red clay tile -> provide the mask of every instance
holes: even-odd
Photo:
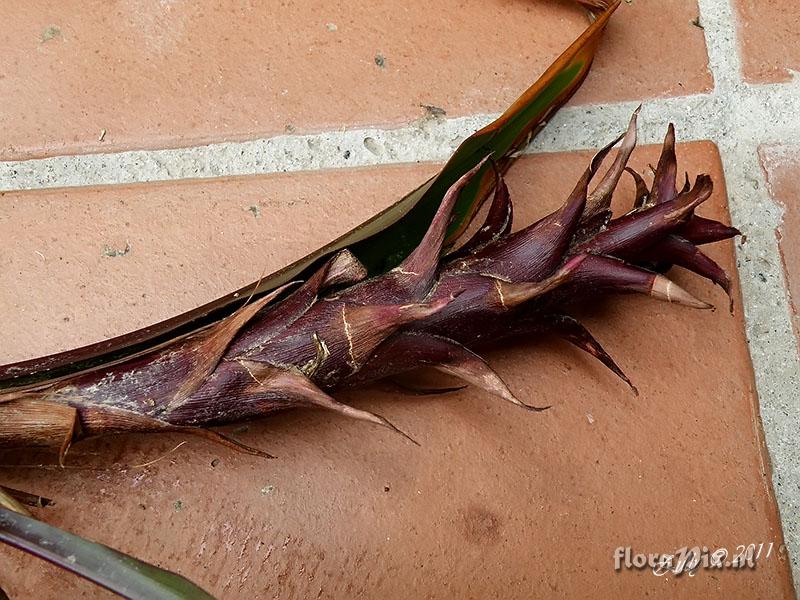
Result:
[[[385,414],[421,441],[420,449],[383,430],[315,411],[298,411],[229,431],[280,456],[270,461],[241,456],[193,439],[170,455],[182,436],[129,436],[85,442],[71,451],[68,470],[1,469],[3,482],[57,499],[43,514],[50,521],[183,573],[221,597],[331,597],[528,598],[532,597],[793,598],[786,560],[774,556],[748,571],[702,571],[694,577],[657,577],[648,572],[613,571],[613,549],[628,545],[641,552],[666,552],[687,545],[734,548],[736,544],[782,542],[771,487],[740,308],[731,317],[721,290],[680,272],[676,279],[698,296],[716,301],[720,311],[696,311],[641,298],[622,298],[597,309],[584,320],[642,390],[637,399],[609,372],[565,344],[544,340],[493,351],[488,358],[522,398],[554,406],[543,414],[524,413],[472,389],[438,398],[403,396],[387,385],[343,395],[343,399]],[[3,359],[129,329],[150,317],[169,314],[250,279],[264,266],[287,261],[377,208],[430,172],[430,165],[362,173],[354,171],[126,188],[7,194],[2,204],[5,265],[18,283],[14,293],[0,285],[4,299]],[[509,176],[519,225],[558,205],[587,163],[588,153],[526,157]],[[56,598],[94,596],[94,588],[16,552],[0,548],[2,583],[12,597]],[[727,218],[719,158],[712,144],[698,143],[679,147],[681,166],[693,172],[710,170],[719,186],[703,214]],[[736,278],[731,242],[708,249]],[[118,248],[128,240],[133,249],[126,257],[100,258],[103,243]],[[658,157],[653,147],[641,151],[633,162],[641,168]],[[292,238],[277,244],[278,218]],[[364,187],[358,195],[340,193],[355,182]],[[260,221],[246,209],[263,200]]]
[[[103,339],[168,318],[247,284],[316,249],[319,243],[333,240],[399,198],[437,171],[433,164],[378,169],[319,172],[185,182],[0,194],[0,239],[4,245],[0,263],[0,314],[19,314],[16,328],[4,331],[0,362],[9,362],[30,354],[45,354]],[[357,185],[362,202],[345,200]]]
[[[791,0],[775,0],[767,2],[760,0],[736,0],[739,22],[739,40],[742,51],[743,72],[746,79],[753,82],[779,82],[791,80],[790,70],[800,70],[800,4]]]
[[[69,2],[55,3],[36,0],[7,11],[0,37],[0,131],[0,159],[139,148],[173,147],[270,135],[288,130],[299,132],[368,124],[392,125],[414,120],[426,114],[421,105],[439,106],[453,116],[504,110],[587,25],[582,11],[568,4],[525,0],[472,2],[379,2],[317,3],[306,0],[268,5],[235,0],[195,3],[94,2],[91,9]],[[711,84],[702,32],[689,22],[697,13],[696,0],[675,0],[663,5],[636,0],[619,8],[593,75],[580,95],[581,102],[642,98],[706,90]]]
[[[800,344],[800,317],[798,313],[798,302],[800,302],[800,190],[798,186],[800,175],[800,149],[772,148],[760,148],[760,155],[763,167],[768,178],[769,190],[773,200],[784,208],[783,222],[776,233],[788,287],[787,292],[789,298],[795,332]]]

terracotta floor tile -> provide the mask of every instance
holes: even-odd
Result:
[[[768,180],[770,193],[773,199],[785,209],[782,225],[776,232],[788,286],[788,293],[795,331],[800,344],[800,317],[798,313],[798,302],[800,302],[800,190],[797,183],[800,176],[800,149],[764,147],[760,149],[760,155]]]
[[[188,3],[135,0],[84,3],[35,0],[6,11],[0,39],[0,128],[3,132],[0,159],[133,148],[171,147],[355,125],[408,123],[425,115],[422,105],[438,106],[452,116],[504,110],[587,24],[583,12],[562,0],[491,0],[466,4],[456,0],[441,2],[285,2],[268,4],[242,0]],[[619,9],[593,75],[580,95],[581,102],[644,98],[705,90],[711,86],[702,31],[689,22],[698,14],[695,0],[672,0],[663,4],[637,0]]]
[[[437,398],[400,396],[388,385],[342,395],[347,400],[384,414],[420,440],[421,449],[381,430],[314,411],[295,412],[235,430],[238,438],[278,454],[273,462],[243,456],[194,440],[149,466],[134,467],[161,457],[185,438],[178,436],[123,436],[84,443],[70,454],[70,465],[100,469],[3,469],[4,482],[58,499],[47,520],[183,572],[222,597],[389,597],[472,598],[505,597],[792,598],[786,561],[776,556],[745,572],[700,572],[696,577],[656,577],[647,572],[613,572],[613,549],[628,545],[641,552],[665,552],[687,545],[725,546],[782,541],[763,448],[755,434],[761,428],[739,303],[731,317],[721,290],[680,272],[675,278],[692,292],[717,303],[720,311],[696,311],[641,298],[621,298],[585,316],[586,323],[639,386],[639,398],[599,365],[562,343],[544,341],[496,350],[488,358],[521,397],[554,407],[543,414],[523,413],[472,389]],[[385,170],[376,178],[355,171],[113,189],[7,194],[2,204],[4,270],[20,282],[13,293],[3,284],[3,360],[125,330],[204,300],[306,250],[310,241],[335,236],[328,217],[335,212],[338,230],[373,211],[431,171],[431,166]],[[589,159],[586,153],[527,157],[511,171],[510,184],[520,225],[560,203]],[[95,597],[95,588],[3,547],[0,556],[4,585],[13,598],[35,589],[38,598]],[[701,213],[727,218],[719,157],[713,144],[699,143],[679,147],[680,167],[714,174],[718,189]],[[731,242],[708,249],[736,278]],[[101,257],[103,243],[118,249],[130,241],[132,249],[126,256]],[[641,169],[658,158],[653,147],[640,151],[634,162]],[[293,237],[277,243],[277,219],[288,219]],[[357,196],[340,192],[357,180],[367,188]],[[247,208],[260,201],[259,220]]]
[[[420,165],[256,177],[17,193],[0,193],[0,238],[3,250],[0,260],[0,314],[19,314],[15,329],[4,331],[0,348],[0,363],[89,343],[157,322],[232,291],[282,267],[351,229],[426,180],[437,167]],[[361,201],[346,201],[357,185]]]
[[[790,70],[800,70],[800,4],[792,0],[775,0],[767,2],[762,0],[736,0],[739,22],[739,40],[742,51],[743,72],[747,80],[757,82],[775,82],[791,80]]]

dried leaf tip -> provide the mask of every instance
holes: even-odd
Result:
[[[698,299],[666,277],[662,275],[655,275],[651,288],[650,295],[658,299],[698,309],[714,309],[713,305],[702,301]]]

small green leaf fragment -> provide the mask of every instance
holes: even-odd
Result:
[[[37,520],[0,507],[0,543],[4,543],[34,555],[97,584],[121,596],[135,600],[147,600],[154,598],[169,600],[213,600],[212,596],[182,576],[159,568],[101,544],[95,543]],[[4,594],[0,591],[0,600],[3,600]]]

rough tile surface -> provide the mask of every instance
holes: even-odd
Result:
[[[587,24],[583,11],[567,3],[524,0],[493,0],[468,4],[454,0],[439,2],[298,2],[262,3],[239,0],[158,3],[139,0],[52,3],[38,0],[8,10],[0,40],[0,64],[4,64],[0,85],[0,130],[4,131],[0,159],[136,148],[175,147],[218,141],[248,139],[281,133],[414,121],[440,109],[456,116],[504,110]],[[711,86],[702,31],[690,23],[698,12],[695,0],[673,0],[664,4],[638,1],[623,5],[608,32],[610,41],[598,57],[596,74],[577,98],[581,103],[683,94],[705,90]]]
[[[422,165],[223,179],[201,182],[185,182],[12,193],[0,195],[0,236],[5,246],[0,261],[0,314],[17,316],[15,330],[4,330],[0,364],[59,351],[105,339],[166,319],[241,287],[305,255],[361,223],[425,181],[437,168],[432,165]]]
[[[746,79],[755,82],[781,82],[791,80],[793,71],[800,71],[800,4],[791,0],[735,0],[738,14],[743,70]]]
[[[77,187],[444,161],[465,136],[488,123],[586,24],[569,0],[495,0],[483,3],[381,4],[336,6],[284,1],[267,18],[262,4],[131,1],[81,4],[36,1],[7,11],[0,37],[0,190]],[[626,432],[645,464],[655,457],[670,456],[670,468],[679,463],[672,447],[684,441],[684,457],[703,445],[746,450],[745,470],[763,434],[773,483],[765,483],[764,496],[774,491],[796,581],[800,577],[800,456],[795,441],[800,430],[800,355],[794,301],[797,276],[792,271],[795,190],[791,187],[800,125],[800,84],[789,77],[800,61],[797,51],[798,12],[792,2],[753,2],[749,0],[624,0],[607,31],[592,72],[574,100],[556,115],[528,151],[539,153],[594,149],[615,136],[642,100],[640,139],[644,144],[659,141],[668,122],[676,122],[680,140],[713,140],[719,147],[733,223],[748,234],[735,244],[743,318],[759,401],[733,407],[736,414],[757,405],[762,420],[744,432],[741,420],[721,420],[730,425],[725,443],[716,444],[718,429],[704,429],[690,443],[681,435],[697,431],[682,416],[696,407],[668,401],[659,414],[673,435],[673,405],[684,429],[645,453],[638,431]],[[263,221],[240,219],[254,205],[229,195],[214,208],[197,184],[138,187],[139,192],[82,189],[37,197],[59,210],[51,219],[14,206],[14,221],[0,223],[0,291],[3,313],[16,315],[4,333],[15,338],[11,345],[0,334],[0,353],[9,358],[94,340],[182,310],[251,279],[273,264],[305,251],[302,243],[266,257],[253,250],[261,235],[280,235]],[[97,497],[115,496],[116,511],[103,504],[99,515],[111,521],[137,512],[120,499],[127,483],[135,494],[140,488],[131,474],[164,492],[184,474],[175,454],[147,467],[130,467],[161,457],[181,440],[159,437],[160,441],[118,440],[102,446],[85,445],[86,458],[130,466],[117,480],[111,471],[86,472],[74,482],[58,471],[30,476],[13,468],[18,482],[55,492],[67,503],[47,515],[91,535],[97,520],[69,513],[85,507],[83,486]],[[263,578],[253,582],[246,551],[239,550],[235,561],[213,566],[228,558],[242,524],[228,520],[219,526],[221,544],[208,542],[190,561],[192,550],[159,544],[152,531],[178,528],[166,519],[186,504],[177,500],[146,535],[143,519],[127,519],[136,524],[138,542],[104,523],[97,536],[160,561],[187,565],[187,574],[210,570],[202,581],[215,590],[234,587],[264,595]],[[24,598],[42,582],[71,596],[98,597],[98,590],[52,569],[15,581]],[[787,582],[782,578],[740,579],[745,585],[732,585],[729,573],[714,592],[732,597],[785,597]],[[254,523],[247,547],[260,531],[272,546],[266,565],[276,566],[282,585],[309,565],[294,561],[269,563],[290,547],[285,538],[275,544],[263,510],[245,524]],[[424,178],[430,165],[407,169],[406,175],[378,175],[380,191],[365,184],[376,208]],[[590,544],[599,541],[605,520],[562,521],[558,530],[537,522],[544,535],[534,538],[548,549],[563,542],[563,532],[573,525],[584,529]],[[653,485],[643,502],[682,505],[687,493],[698,488],[682,475],[669,475],[670,486]],[[284,443],[295,422],[278,420],[250,430],[251,443],[279,431],[278,445],[305,467],[304,449]],[[570,569],[550,567],[532,588],[537,595],[568,595],[560,580],[573,581]],[[729,463],[702,460],[679,469],[729,485]],[[739,524],[745,503],[724,512],[730,521],[702,515],[719,530],[753,533]],[[240,481],[229,487],[202,485],[218,497],[246,504],[249,487]],[[137,286],[170,289],[170,296],[144,297],[134,306],[113,289],[128,292]],[[309,219],[344,220],[348,226],[371,211],[364,205],[362,214],[309,209]],[[644,360],[651,340],[633,357],[614,351],[624,366],[639,365],[648,373],[662,364]],[[191,227],[185,246],[146,232]],[[251,180],[218,182],[244,197],[258,199]],[[385,547],[373,553],[396,573],[409,568]],[[501,574],[520,568],[516,556],[509,568],[499,564],[499,547],[491,549],[488,567]],[[327,514],[316,499],[292,517],[304,512],[336,520],[331,502]],[[298,422],[335,428],[329,438],[331,445],[346,425],[314,418]],[[578,593],[597,595],[598,586],[623,580],[624,596],[632,586],[615,574]],[[744,381],[741,373],[729,377],[729,383],[706,382],[709,390],[730,390]],[[6,587],[4,575],[24,563],[0,556],[0,587]],[[628,497],[631,480],[611,475],[606,484]],[[475,462],[460,466],[459,476],[486,489],[485,479],[472,477]],[[69,267],[58,270],[42,246],[51,243]],[[416,399],[389,403],[386,412],[428,405]],[[655,520],[667,531],[682,520],[671,510]],[[568,469],[550,473],[549,484],[566,490]],[[393,528],[403,534],[403,519],[412,514],[398,501]],[[519,377],[520,363],[503,364],[502,349],[495,356],[508,377]],[[258,178],[270,190],[276,180],[297,196],[299,188],[288,179]],[[268,213],[293,220],[289,204],[269,204]],[[334,490],[371,481],[347,472]],[[54,240],[31,238],[39,217]],[[469,498],[451,477],[441,479],[455,491],[449,501]],[[591,371],[592,381],[605,373],[585,360],[573,372]],[[744,499],[756,478],[731,489],[731,496]],[[348,186],[322,173],[319,190]],[[563,451],[580,448],[581,441],[559,433]],[[443,399],[451,403],[487,402],[483,395]],[[451,528],[441,528],[442,540],[461,551]],[[747,357],[734,348],[725,355],[744,369]],[[351,597],[359,579],[328,594]],[[424,430],[424,415],[412,414],[405,423]],[[315,226],[322,237],[340,230],[334,223]],[[606,343],[627,346],[593,323]],[[40,285],[45,292],[22,298],[14,294]],[[434,564],[424,572],[425,580],[442,579]],[[49,261],[40,280],[30,275],[43,266],[25,260]],[[363,427],[344,443],[359,448]],[[430,539],[440,524],[423,518]],[[271,481],[260,488],[267,497],[279,487]],[[332,498],[368,502],[370,497],[340,495]],[[102,290],[95,298],[74,281]],[[655,375],[638,376],[637,384],[663,389],[647,383]],[[116,204],[119,194],[143,208]],[[698,586],[674,594],[705,594]],[[491,451],[473,443],[474,457]],[[365,405],[388,389],[363,396]],[[26,302],[46,311],[25,313]],[[692,289],[719,298],[707,286]],[[262,477],[263,466],[243,471]],[[193,500],[202,495],[200,485],[192,487]],[[510,488],[508,472],[496,477]],[[80,261],[68,252],[84,248]],[[340,535],[341,547],[357,547]],[[533,395],[563,388],[536,388]],[[611,492],[604,488],[598,496],[605,502]],[[182,270],[194,278],[190,284],[180,276]],[[592,553],[581,545],[578,558]]]
[[[58,499],[47,519],[189,576],[221,597],[508,597],[789,598],[793,595],[786,558],[781,552],[747,572],[705,571],[694,577],[657,577],[646,571],[614,572],[613,551],[621,545],[643,552],[667,552],[693,544],[734,549],[738,543],[782,542],[741,316],[728,314],[723,292],[696,278],[677,272],[676,279],[694,294],[716,302],[720,311],[696,311],[641,298],[619,298],[585,313],[585,322],[639,386],[642,395],[636,399],[619,380],[576,350],[548,339],[491,351],[490,361],[521,397],[554,406],[544,414],[526,414],[472,389],[437,398],[407,397],[384,385],[344,396],[349,402],[381,412],[416,436],[421,449],[381,430],[314,411],[299,411],[230,431],[247,443],[261,446],[280,456],[271,462],[238,455],[193,439],[172,453],[182,436],[123,436],[76,446],[68,470],[4,469],[4,481]],[[179,306],[205,300],[217,291],[193,282],[204,279],[223,289],[253,276],[252,267],[216,284],[218,273],[238,264],[263,231],[246,209],[260,185],[277,202],[282,198],[271,176],[248,180],[183,185],[184,203],[197,208],[191,218],[163,221],[164,191],[141,185],[136,205],[128,188],[103,191],[110,213],[91,213],[94,191],[8,193],[3,206],[27,217],[9,261],[33,269],[32,251],[40,238],[56,235],[45,217],[60,202],[64,222],[77,224],[87,214],[99,232],[125,231],[113,244],[140,240],[129,255],[99,260],[100,234],[86,259],[83,241],[56,242],[64,266],[57,284],[29,276],[17,293],[25,297],[83,295],[70,317],[82,323],[101,318],[109,332],[136,327],[140,306],[110,311],[105,293],[80,288],[80,281],[101,282],[110,269],[132,289],[186,289]],[[561,202],[590,157],[585,152],[524,158],[509,174],[518,224],[526,224]],[[94,588],[10,550],[0,549],[0,567],[12,598],[35,589],[39,598],[97,597]],[[292,259],[302,247],[318,244],[329,226],[319,207],[292,206],[271,213],[296,224],[286,242],[262,251],[277,263]],[[691,172],[710,171],[718,185],[703,214],[728,220],[719,156],[711,143],[681,145],[679,164]],[[348,197],[335,209],[349,215],[370,212],[387,201],[388,192],[430,172],[423,166],[380,176],[380,185]],[[205,237],[218,210],[236,211],[225,236],[238,242],[198,256],[181,239]],[[14,339],[48,339],[51,320],[37,321],[15,304],[6,333]],[[309,199],[324,198],[324,185],[296,174],[292,199],[307,185]],[[732,242],[709,248],[710,255],[735,274]],[[168,314],[178,308],[172,295],[152,294],[152,314]],[[641,170],[658,158],[653,147],[641,150],[633,162]],[[166,267],[163,251],[172,263],[189,265],[184,286],[179,272]],[[616,205],[625,211],[632,191],[627,184]],[[132,207],[122,216],[117,195],[128,198]],[[331,178],[329,191],[341,190],[341,183]],[[134,263],[140,244],[147,253]]]

